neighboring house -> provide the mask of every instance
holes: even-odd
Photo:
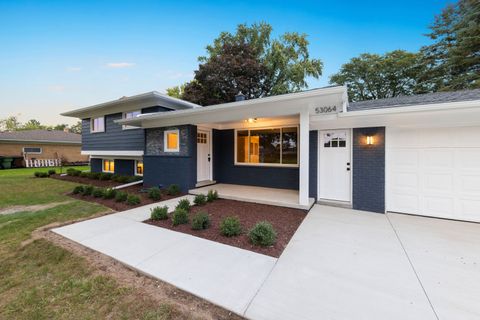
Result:
[[[15,158],[17,160],[13,163],[17,166],[25,166],[25,160],[45,160],[60,159],[64,162],[70,163],[83,162],[88,161],[88,156],[81,155],[81,135],[69,132],[50,130],[25,130],[23,131],[10,131],[0,132],[0,157]]]
[[[480,222],[480,90],[428,94],[406,97],[349,103],[345,86],[316,89],[302,92],[202,107],[154,92],[122,99],[64,113],[64,115],[83,119],[82,154],[91,156],[92,170],[143,175],[145,186],[178,184],[185,190],[210,183],[225,183],[299,190],[299,205],[309,206],[313,199],[322,203],[352,207],[356,209],[380,212],[390,211]]]

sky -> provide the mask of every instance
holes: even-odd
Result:
[[[441,0],[365,1],[344,0],[340,1],[155,1],[98,1],[0,0],[0,119],[15,114],[23,122],[34,118],[45,124],[76,123],[76,119],[59,116],[61,112],[149,91],[165,92],[166,88],[191,80],[198,65],[197,57],[205,54],[205,47],[223,31],[234,31],[239,23],[267,22],[273,26],[273,38],[287,32],[307,33],[310,43],[310,56],[323,60],[323,75],[318,79],[308,79],[309,89],[328,85],[329,77],[351,58],[365,52],[381,54],[396,49],[414,51],[431,42],[425,35],[434,18],[449,1]]]

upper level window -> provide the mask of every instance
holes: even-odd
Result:
[[[102,171],[105,172],[114,173],[114,160],[106,159],[103,160]]]
[[[286,127],[284,128],[270,128],[260,129],[240,130],[236,131],[236,164],[265,165],[298,166],[298,127]]]
[[[164,151],[167,152],[179,152],[179,148],[180,144],[179,139],[179,130],[166,130],[164,133]]]
[[[131,119],[135,118],[142,113],[140,112],[142,111],[130,111],[128,112],[124,112],[123,115],[123,119]],[[138,129],[138,127],[133,126],[123,125],[122,128],[125,129]]]
[[[135,162],[135,175],[142,176],[143,176],[143,161],[139,160],[138,160],[136,161]]]
[[[31,154],[41,154],[42,152],[42,148],[38,147],[24,147],[23,150],[24,153]]]
[[[93,133],[100,132],[105,132],[105,119],[102,115],[102,117],[92,118],[91,121],[91,130],[89,130]]]

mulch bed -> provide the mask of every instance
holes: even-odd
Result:
[[[91,185],[99,187],[105,187],[105,188],[117,186],[123,184],[121,183],[109,180],[101,180],[91,179],[86,177],[74,176],[60,176],[59,174],[55,174],[49,176],[52,178],[67,181],[73,182],[86,185]]]
[[[256,252],[274,257],[279,257],[295,232],[307,214],[307,211],[303,210],[231,200],[219,199],[211,203],[208,203],[202,206],[192,206],[190,213],[190,219],[196,212],[206,212],[210,215],[211,224],[210,228],[203,230],[192,230],[190,224],[179,225],[174,227],[170,218],[162,221],[146,220],[145,223],[192,235],[214,241]],[[277,233],[277,240],[274,246],[268,247],[257,246],[250,243],[247,233],[256,223],[262,221],[267,221],[272,224]],[[220,234],[220,223],[226,216],[237,216],[240,220],[244,232],[240,236],[234,237],[226,237]]]

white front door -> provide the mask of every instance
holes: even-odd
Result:
[[[205,130],[198,130],[197,133],[197,182],[210,180],[212,179],[211,174],[211,145],[210,132]]]
[[[319,131],[319,199],[349,202],[351,201],[351,142],[349,129],[336,130]]]

